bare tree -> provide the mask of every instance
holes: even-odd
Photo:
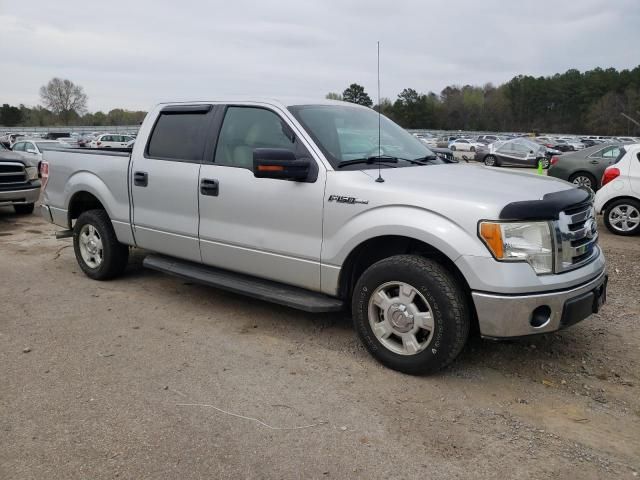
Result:
[[[72,117],[84,114],[87,109],[87,97],[82,87],[67,79],[53,78],[44,86],[40,87],[40,94],[43,104],[62,119],[66,125]]]

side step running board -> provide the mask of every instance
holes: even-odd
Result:
[[[253,277],[212,267],[159,255],[149,255],[142,261],[145,267],[203,284],[244,295],[309,312],[329,312],[343,310],[344,304],[341,300],[318,293],[272,281]]]

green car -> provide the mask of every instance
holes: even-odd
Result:
[[[585,186],[590,188],[595,191],[599,189],[601,185],[601,179],[605,169],[610,165],[616,162],[622,148],[622,144],[601,144],[575,152],[572,152],[552,157],[548,171],[548,175],[568,181],[580,186]]]

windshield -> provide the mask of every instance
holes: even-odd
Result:
[[[436,156],[425,144],[402,128],[385,117],[380,115],[380,153],[378,149],[378,113],[371,109],[338,105],[302,105],[288,108],[311,135],[335,169],[342,163],[354,160],[375,157],[379,155],[392,157],[402,160],[417,160]],[[357,169],[368,168],[378,168],[378,164],[355,164],[348,167]],[[392,166],[396,167],[412,165],[411,162],[400,162]]]

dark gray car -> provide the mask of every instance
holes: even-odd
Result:
[[[551,160],[548,175],[568,181],[578,185],[588,187],[595,191],[600,188],[602,176],[606,167],[614,163],[620,152],[622,144],[609,144],[605,145],[598,145],[576,152],[566,153],[560,156],[554,156]]]

